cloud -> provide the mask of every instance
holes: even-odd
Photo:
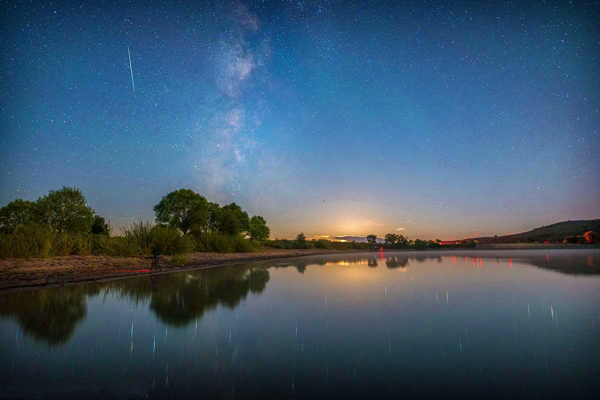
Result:
[[[407,229],[403,227],[400,227],[395,230],[400,231],[404,231]]]

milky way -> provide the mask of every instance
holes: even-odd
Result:
[[[2,5],[1,24],[0,206],[18,197],[32,200],[52,189],[67,185],[82,188],[92,206],[117,227],[138,219],[153,219],[152,208],[166,192],[186,186],[220,203],[235,201],[251,213],[265,216],[274,236],[313,235],[365,235],[400,231],[408,236],[429,238],[514,232],[562,220],[600,217],[600,70],[599,11],[593,2],[451,3],[441,2],[184,2],[175,6],[153,1],[93,5],[62,1],[51,4],[16,1]]]

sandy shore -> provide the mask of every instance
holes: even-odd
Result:
[[[66,257],[55,257],[43,259],[18,259],[0,260],[0,291],[8,291],[19,288],[30,288],[60,285],[71,283],[106,280],[141,275],[149,275],[150,260],[142,258],[124,258],[100,256],[70,256]],[[264,248],[258,253],[194,253],[188,254],[188,261],[184,267],[177,267],[170,263],[169,257],[161,257],[160,262],[163,273],[229,264],[311,255],[338,253],[342,251],[320,250],[285,250]]]

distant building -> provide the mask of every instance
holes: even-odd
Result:
[[[465,245],[473,243],[478,243],[479,241],[478,240],[470,239],[458,239],[454,240],[441,241],[438,243],[442,246],[455,245]]]
[[[446,245],[457,245],[464,244],[467,242],[463,240],[450,240],[448,241],[442,241],[438,242],[443,246]]]

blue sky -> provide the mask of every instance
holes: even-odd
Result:
[[[443,238],[516,232],[563,220],[600,218],[600,123],[599,12],[592,2],[522,2],[518,4],[447,2],[185,2],[173,6],[153,1],[86,5],[60,1],[49,5],[16,1],[3,5],[1,26],[0,205],[17,198],[34,199],[54,188],[77,186],[85,192],[91,206],[118,227],[139,219],[153,219],[152,208],[165,193],[185,186],[223,204],[235,201],[251,213],[265,216],[275,237],[292,237],[302,230],[308,235],[383,235],[401,228],[408,237]],[[129,66],[128,47],[131,53],[135,91]]]

